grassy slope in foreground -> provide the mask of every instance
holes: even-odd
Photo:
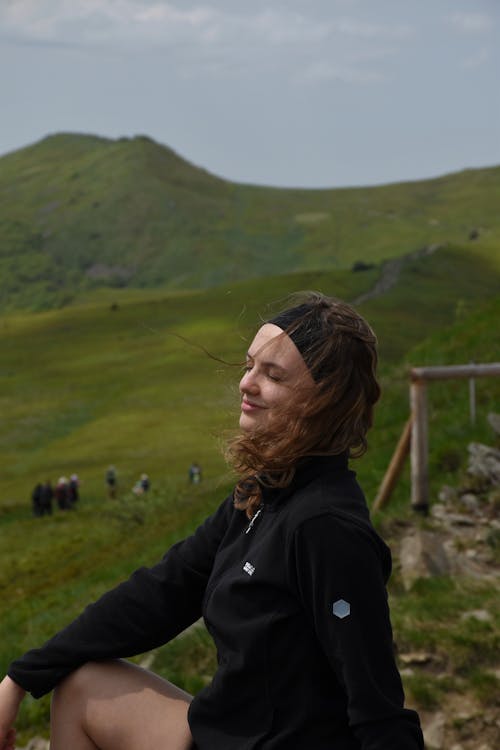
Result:
[[[221,399],[221,367],[176,343],[172,353],[163,334],[174,324],[179,331],[229,357],[239,357],[242,340],[253,326],[257,309],[264,310],[273,288],[280,296],[298,286],[320,286],[310,276],[276,280],[266,290],[250,283],[232,289],[230,294],[214,293],[123,303],[113,312],[108,304],[69,309],[48,314],[4,320],[2,350],[11,354],[7,368],[15,378],[3,404],[18,410],[37,382],[37,398],[30,402],[31,410],[46,399],[44,387],[55,387],[50,398],[55,405],[61,395],[61,418],[72,411],[62,397],[68,387],[72,398],[105,415],[82,428],[69,423],[55,439],[45,439],[43,416],[39,418],[39,433],[31,435],[36,420],[21,425],[14,452],[4,434],[4,445],[19,462],[15,487],[21,488],[34,467],[71,469],[82,455],[84,480],[82,504],[76,513],[40,520],[29,518],[24,494],[0,516],[2,612],[1,662],[5,665],[16,653],[42,640],[94,598],[138,565],[153,563],[175,539],[183,536],[223,497],[230,483],[216,450],[211,431],[232,423],[236,398],[229,387],[236,374],[228,370],[226,395]],[[500,308],[498,299],[491,306],[457,322],[452,330],[438,335],[409,356],[412,364],[460,362],[472,355],[477,361],[488,360],[497,343],[496,322]],[[360,478],[370,498],[384,470],[407,412],[406,379],[400,364],[390,369],[388,359],[384,364],[384,395],[371,438],[371,450],[359,465]],[[157,658],[157,666],[192,690],[198,689],[213,669],[213,653],[199,632],[162,649]],[[481,438],[479,423],[472,435],[466,419],[467,397],[457,389],[454,395],[431,400],[433,421],[454,438],[453,451],[463,450],[470,437]],[[106,464],[101,450],[110,445],[122,451],[125,494],[114,507],[103,499],[102,472]],[[146,461],[151,461],[154,493],[150,504],[136,503],[127,489]],[[205,457],[208,481],[193,492],[186,488],[186,464],[210,440]],[[341,291],[344,298],[362,293],[363,274],[332,275],[324,280],[326,292]],[[22,721],[30,730],[44,726],[48,702],[27,702]],[[389,515],[402,515],[407,507],[408,495],[403,482],[388,510]],[[485,381],[479,416],[499,396],[497,381]],[[431,327],[433,308],[426,304],[419,317],[422,328],[410,334],[419,338]],[[406,643],[412,643],[412,632],[405,630],[404,600],[395,608]],[[456,316],[455,300],[445,291],[449,273],[442,280],[442,299],[449,299],[447,316]],[[145,404],[156,408],[156,427],[140,420]],[[42,357],[36,369],[27,342],[35,342]],[[442,457],[431,436],[431,464],[438,467]],[[412,295],[423,296],[426,287],[415,284],[406,303],[413,310]],[[183,421],[164,419],[173,402]],[[162,334],[144,338],[144,326],[150,324]],[[128,409],[132,415],[130,432],[122,427]],[[426,615],[425,626],[433,629],[434,608]],[[80,342],[74,360],[70,355],[75,341]],[[379,318],[378,333],[383,340],[383,317]],[[349,288],[353,278],[358,288]]]

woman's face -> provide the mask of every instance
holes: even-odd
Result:
[[[241,403],[240,428],[245,431],[268,428],[279,411],[284,407],[288,409],[296,403],[298,409],[300,404],[300,391],[304,391],[314,386],[314,381],[302,357],[292,340],[276,325],[267,323],[259,329],[248,351],[246,369],[239,386],[242,397]]]

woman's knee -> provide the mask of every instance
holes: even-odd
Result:
[[[92,694],[99,679],[99,675],[102,671],[104,664],[92,662],[88,662],[75,670],[60,683],[53,691],[52,704],[52,710],[57,710],[59,704],[64,703],[66,707],[74,701],[82,706],[82,698]]]
[[[67,677],[54,692],[53,703],[53,723],[72,723],[81,726],[86,736],[92,740],[96,747],[125,750],[135,747],[170,747],[176,750],[186,750],[192,746],[192,739],[187,720],[187,713],[191,696],[158,676],[131,663],[116,660],[86,664]]]

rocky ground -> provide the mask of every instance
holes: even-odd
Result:
[[[412,525],[403,532],[393,550],[398,560],[399,570],[404,586],[409,590],[418,578],[439,575],[461,576],[490,584],[498,589],[500,581],[500,567],[498,563],[498,548],[500,544],[500,449],[472,442],[469,446],[468,468],[459,487],[444,486],[439,495],[439,501],[431,505],[431,515],[424,523]],[[438,711],[430,712],[420,711],[427,750],[498,750],[500,746],[500,702],[494,707],[485,708],[471,693],[449,691]],[[403,675],[413,675],[416,671],[428,670],[438,679],[446,678],[446,666],[437,662],[434,654],[421,651],[413,653],[401,653],[399,658]],[[487,609],[472,609],[462,613],[461,617],[494,624],[494,614]],[[489,670],[500,682],[500,653],[497,662],[490,665]]]

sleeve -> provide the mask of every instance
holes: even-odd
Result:
[[[382,564],[383,544],[370,529],[330,514],[305,521],[295,532],[294,547],[294,574],[298,595],[310,617],[321,646],[346,694],[349,725],[363,750],[421,750],[424,746],[418,716],[415,712],[404,708],[404,695],[401,680],[394,658],[392,632]]]
[[[169,641],[200,617],[203,597],[219,544],[227,529],[233,508],[232,498],[227,498],[215,514],[208,518],[191,536],[173,546],[157,565],[150,568],[140,568],[127,580],[108,592],[84,610],[81,615],[39,648],[31,650],[10,665],[8,674],[18,684],[37,698],[52,690],[64,677],[87,661],[104,659],[129,657],[152,649]]]

